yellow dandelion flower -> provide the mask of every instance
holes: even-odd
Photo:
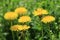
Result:
[[[23,16],[19,18],[18,21],[19,22],[23,23],[26,22],[30,22],[31,20],[32,19],[28,16]]]
[[[43,17],[41,21],[44,23],[48,23],[54,21],[55,21],[55,17],[51,16],[46,16],[44,17]]]
[[[38,10],[34,10],[33,14],[35,15],[33,16],[43,15],[44,14],[48,14],[48,11],[41,8],[36,9]]]
[[[26,30],[30,28],[30,26],[24,25],[23,24],[23,29]]]
[[[38,8],[40,9],[34,10],[33,14],[35,15],[33,16],[42,15],[41,10],[43,9]]]
[[[12,26],[11,26],[10,30],[13,31],[18,31],[23,29],[21,25],[14,25]]]
[[[14,12],[7,12],[4,16],[5,19],[8,20],[13,20],[17,18],[18,16],[18,14]]]
[[[24,7],[18,7],[20,8],[16,8],[15,11],[16,13],[21,14],[26,14],[27,13],[27,9]]]
[[[30,28],[30,26],[24,25],[14,25],[12,26],[11,26],[10,30],[13,31],[22,31],[26,30]]]
[[[48,11],[43,9],[42,12],[42,14],[48,14]]]
[[[24,31],[29,29],[31,27],[26,25],[20,25],[23,27],[19,28],[20,31]]]

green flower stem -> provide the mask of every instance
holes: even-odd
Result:
[[[13,40],[15,40],[13,30],[12,33]]]
[[[48,23],[48,27],[49,33],[48,32],[50,39],[51,40],[52,40],[52,36],[50,32],[50,27]]]
[[[21,33],[20,37],[18,31],[17,34],[18,40],[22,39],[20,38],[25,36],[22,35],[24,35],[23,32],[19,32]]]
[[[28,30],[26,32],[25,40],[29,40],[29,35],[30,37]]]
[[[12,33],[13,40],[15,40],[14,33],[15,32],[11,31]],[[11,23],[11,27],[12,25],[12,21],[10,21]]]
[[[22,36],[23,40],[26,40],[24,39],[25,37],[23,31],[21,33],[21,38]]]
[[[59,40],[60,38],[60,31],[59,33]]]
[[[44,37],[43,32],[43,26],[42,28],[42,40],[43,40]]]
[[[59,25],[58,27],[58,36],[60,39],[59,35],[60,36]]]
[[[17,31],[17,39],[20,40],[19,37],[19,33]]]

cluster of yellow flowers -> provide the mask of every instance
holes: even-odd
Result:
[[[21,15],[22,14],[26,14],[27,13],[27,9],[23,7],[18,7],[20,8],[16,8],[14,12],[9,12],[5,13],[4,18],[7,20],[13,20],[17,18],[19,14]]]
[[[4,18],[7,20],[14,20],[18,18],[18,15],[26,14],[27,13],[27,9],[24,7],[18,7],[20,8],[16,8],[14,12],[9,12],[5,13]],[[30,26],[24,25],[13,25],[15,26],[11,26],[11,29],[10,27],[11,31],[20,31],[18,30],[22,31],[20,30],[26,30],[30,28]],[[30,22],[31,20],[32,19],[28,16],[21,16],[18,20],[18,22],[24,23],[25,22]]]
[[[17,19],[18,15],[25,14],[27,13],[27,9],[24,7],[18,7],[20,8],[16,8],[14,12],[9,12],[5,13],[4,18],[7,20],[13,20]],[[10,29],[13,31],[24,30],[31,28],[29,26],[25,25],[14,25],[13,27],[12,25]],[[48,11],[44,9],[40,8],[37,8],[37,10],[34,10],[33,13],[34,16],[38,16],[39,15],[40,16],[44,14],[48,14]],[[41,21],[44,23],[48,23],[54,21],[55,21],[55,17],[51,16],[44,16]],[[18,22],[24,23],[27,22],[31,22],[31,18],[30,17],[25,15],[26,16],[21,16],[18,20]]]
[[[44,9],[40,8],[37,8],[37,10],[34,10],[33,14],[35,15],[33,16],[40,16],[46,14],[48,14],[48,11]],[[44,23],[51,23],[49,22],[55,21],[55,17],[51,16],[44,16],[41,21]]]
[[[24,25],[14,25],[12,26],[11,26],[10,30],[13,31],[22,31],[26,30],[30,28],[30,26]]]

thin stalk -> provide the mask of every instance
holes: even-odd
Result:
[[[50,40],[52,40],[51,34],[50,31],[50,27],[48,23],[48,28],[49,32]]]
[[[60,38],[59,36],[60,36],[59,25],[58,27],[58,38]]]
[[[42,40],[43,40],[44,37],[43,32],[43,26],[42,28]]]
[[[21,38],[22,36],[23,40],[25,40],[25,37],[23,31],[21,33]]]
[[[13,40],[15,40],[13,30],[12,33]]]
[[[11,31],[12,33],[13,40],[15,40],[14,33],[15,32]],[[12,27],[12,23],[11,21],[11,25]]]
[[[19,33],[17,31],[17,40],[19,40]]]
[[[39,24],[42,26],[42,40],[44,40],[44,34],[43,30],[44,30],[42,23]]]

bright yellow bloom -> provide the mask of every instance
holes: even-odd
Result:
[[[46,14],[48,14],[48,11],[41,8],[36,9],[38,10],[34,10],[33,15],[34,13],[34,16]]]
[[[33,16],[42,15],[41,10],[43,9],[36,9],[38,10],[34,10],[33,14],[35,15]]]
[[[24,25],[23,24],[23,29],[26,30],[30,28],[30,26]]]
[[[18,14],[14,12],[7,12],[4,16],[5,19],[8,20],[13,20],[17,18],[18,16]]]
[[[30,26],[24,25],[23,24],[21,28],[18,29],[21,29],[22,27],[22,31],[27,30],[31,27]]]
[[[27,13],[27,9],[24,7],[18,7],[20,8],[16,8],[15,11],[16,13],[21,14],[26,14]]]
[[[26,22],[30,22],[31,20],[32,19],[28,16],[23,16],[19,18],[18,21],[19,22],[23,23]]]
[[[43,17],[41,21],[44,23],[48,23],[54,21],[55,21],[55,17],[51,16],[46,16],[44,17]]]
[[[43,9],[42,12],[42,14],[48,14],[48,11]]]
[[[12,26],[11,26],[10,30],[13,31],[22,31],[27,30],[31,27],[30,26],[24,25],[14,25]]]
[[[22,25],[14,25],[12,26],[11,26],[10,30],[13,31],[17,31],[22,30]]]

